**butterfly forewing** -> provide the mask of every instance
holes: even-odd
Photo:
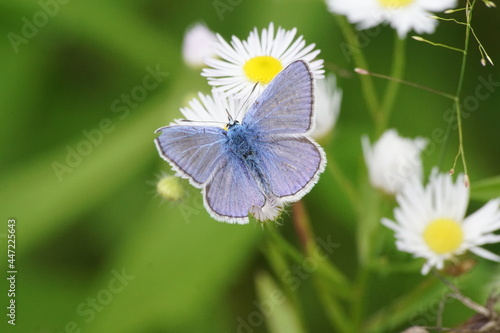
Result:
[[[254,127],[261,131],[271,134],[302,134],[308,132],[311,128],[313,108],[313,80],[310,72],[306,64],[302,61],[295,61],[278,74],[257,99],[245,115],[242,122]]]
[[[216,127],[209,127],[177,125],[173,125],[159,129],[160,135],[155,141],[158,150],[163,158],[172,164],[175,168],[199,187],[203,185],[217,169],[221,167],[227,156],[224,151],[225,134],[223,134],[224,130]]]

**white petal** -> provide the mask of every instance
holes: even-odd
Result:
[[[483,258],[498,262],[500,262],[500,256],[496,255],[491,252],[480,247],[473,247],[469,250],[479,256],[483,257]]]

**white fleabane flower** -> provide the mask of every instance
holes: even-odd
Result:
[[[371,147],[368,137],[364,136],[362,140],[363,151],[366,164],[367,164],[370,182],[375,187],[382,190],[388,194],[396,194],[410,178],[416,177],[418,180],[422,180],[422,162],[420,156],[421,152],[427,146],[427,140],[419,137],[412,139],[400,137],[395,129],[390,129],[385,132],[375,144]]]
[[[357,25],[359,29],[365,29],[373,27],[382,23],[390,24],[393,29],[397,30],[399,38],[405,38],[409,31],[413,30],[420,34],[423,33],[433,33],[437,25],[437,20],[430,18],[431,12],[439,12],[456,7],[456,0],[365,0],[327,0],[327,4],[330,11],[338,14],[345,15],[350,22]]]
[[[500,229],[500,199],[491,200],[480,209],[466,218],[465,215],[469,200],[469,188],[464,185],[464,174],[459,175],[454,184],[451,177],[448,173],[440,174],[434,169],[426,188],[417,179],[412,179],[396,197],[399,205],[394,211],[395,222],[385,218],[381,220],[385,226],[395,231],[396,243],[398,249],[402,251],[412,253],[415,257],[427,259],[421,271],[422,274],[427,274],[433,266],[439,269],[443,269],[445,260],[451,259],[468,251],[487,259],[500,262],[500,257],[480,247],[481,245],[500,242],[500,236],[491,232]]]
[[[208,78],[209,84],[215,86],[217,90],[229,95],[233,94],[237,99],[247,98],[256,85],[256,95],[260,94],[264,88],[281,70],[294,61],[301,59],[305,61],[316,79],[323,78],[323,60],[314,60],[320,51],[314,50],[315,44],[311,44],[307,46],[301,35],[295,39],[296,29],[286,31],[279,26],[275,36],[273,23],[270,24],[268,29],[263,29],[260,37],[256,28],[250,34],[247,40],[242,41],[233,35],[230,45],[221,36],[217,35],[219,42],[215,48],[217,55],[222,59],[207,59],[205,63],[211,67],[203,70],[202,75]]]
[[[184,62],[189,66],[195,68],[202,68],[205,64],[205,59],[208,58],[215,57],[216,55],[214,46],[217,42],[216,35],[203,24],[197,23],[188,28],[185,33],[182,47],[182,51]]]
[[[315,126],[311,136],[315,139],[320,139],[328,135],[332,130],[336,122],[340,110],[340,106],[342,99],[342,90],[337,87],[335,75],[330,74],[324,79],[316,81],[315,98]]]

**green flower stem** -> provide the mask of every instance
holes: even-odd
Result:
[[[337,289],[339,297],[346,299],[350,298],[350,291],[351,287],[347,279],[340,270],[327,260],[318,262],[318,267],[314,273],[319,275],[329,283],[333,288]],[[291,260],[296,264],[302,265],[306,258],[303,253],[298,250],[287,241],[277,230],[273,230],[274,227],[266,226],[267,234],[272,240],[278,249],[283,253],[290,257]]]
[[[377,191],[368,185],[363,194],[361,202],[363,202],[363,209],[358,211],[358,224],[356,230],[356,241],[358,256],[359,267],[357,277],[355,280],[354,290],[351,305],[351,309],[352,317],[358,331],[362,325],[367,285],[369,281],[371,263],[372,259],[378,254],[373,252],[376,232],[379,227],[380,206],[381,200],[380,196]]]
[[[339,332],[352,332],[351,321],[349,321],[343,309],[336,298],[336,294],[337,289],[317,274],[313,274],[313,280],[317,293],[323,304],[325,312],[332,326]],[[303,249],[307,257],[317,264],[318,268],[324,264],[328,264],[328,258],[325,258],[325,254],[321,254],[321,249],[317,246],[306,208],[302,200],[293,205],[293,220],[295,228]],[[334,266],[330,265],[330,272],[333,272],[337,278],[342,277],[342,283],[346,285],[346,281],[343,277],[340,272],[331,271]]]
[[[358,251],[358,259],[361,267],[369,267],[370,259],[374,257],[373,248],[374,236],[375,232],[380,225],[380,212],[381,198],[378,192],[368,185],[364,192],[363,198],[361,202],[363,202],[363,208],[358,216],[359,223],[357,230],[356,239]]]
[[[315,276],[314,279],[314,283],[316,287],[317,294],[319,297],[324,307],[324,311],[327,317],[331,324],[335,328],[333,332],[345,333],[349,333],[356,332],[352,324],[352,322],[345,314],[339,303],[332,297],[330,292],[324,281]]]
[[[350,288],[346,279],[339,270],[335,267],[322,255],[316,258],[314,252],[318,253],[319,249],[312,240],[308,239],[304,244],[306,244],[305,250],[310,253],[306,253],[308,258],[312,258],[317,265],[316,271],[310,272],[318,294],[324,306],[324,311],[330,322],[337,332],[353,332],[350,325],[350,322],[338,300],[334,297],[337,296],[347,300],[350,296]],[[290,256],[295,263],[303,266],[306,257],[286,241],[273,225],[266,228],[274,246],[282,252]],[[274,258],[270,263],[282,267],[280,263]],[[310,230],[310,226],[301,226],[301,230]],[[279,270],[277,266],[272,269]],[[302,239],[304,237],[298,236]]]
[[[359,41],[355,32],[344,16],[339,15],[335,15],[335,17],[347,42],[355,63],[355,66],[359,68],[368,69],[368,65],[360,46]],[[369,112],[372,117],[373,121],[377,124],[381,121],[381,117],[379,101],[375,89],[372,78],[363,74],[360,78],[361,86],[367,105]]]
[[[317,262],[319,275],[323,276],[332,282],[336,281],[334,286],[348,291],[350,288],[347,278],[325,257],[330,256],[324,253],[318,246],[312,229],[307,211],[303,201],[299,201],[293,205],[293,216],[294,226],[296,229],[298,235],[301,239],[301,243],[305,254]],[[347,297],[349,293],[340,293]]]
[[[275,276],[279,278],[288,299],[293,306],[298,318],[297,318],[302,328],[304,328],[305,318],[303,308],[297,295],[286,282],[285,278],[290,270],[284,252],[280,250],[280,246],[272,237],[266,237],[266,243],[262,250],[263,255],[265,256]],[[273,223],[268,229],[274,229],[269,231],[268,236],[270,233],[277,234],[276,227]]]
[[[380,122],[377,123],[377,134],[380,135],[387,127],[391,112],[393,108],[399,88],[399,84],[398,80],[403,76],[404,68],[406,61],[405,62],[406,38],[401,39],[395,31],[394,33],[395,37],[394,46],[394,51],[391,75],[391,80],[388,81],[384,96],[382,103],[381,112],[382,116]]]

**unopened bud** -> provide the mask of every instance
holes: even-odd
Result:
[[[183,199],[185,195],[185,193],[181,179],[175,176],[167,175],[169,176],[165,176],[159,180],[156,186],[158,194],[163,198],[169,201],[179,201]]]
[[[367,75],[370,73],[367,70],[359,68],[355,68],[354,71],[359,74],[363,75]]]
[[[483,0],[486,6],[490,8],[496,8],[496,4],[492,1],[487,0]]]

